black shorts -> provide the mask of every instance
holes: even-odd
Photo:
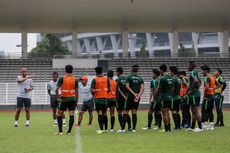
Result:
[[[81,109],[81,111],[85,111],[83,112],[87,111],[92,112],[94,110],[94,106],[93,99],[90,99],[90,100],[83,102]]]
[[[202,110],[212,110],[214,107],[214,99],[213,95],[207,95],[203,100],[202,106]]]
[[[112,107],[116,107],[117,102],[116,99],[107,99],[107,105],[109,108]]]
[[[190,108],[189,97],[182,97],[180,105],[182,110],[189,110]]]
[[[58,104],[58,102],[56,96],[57,95],[51,95],[50,98],[50,106],[52,109],[56,109]]]
[[[17,97],[17,108],[20,108],[18,109],[23,108],[23,104],[25,108],[30,108],[31,106],[31,99],[27,98],[25,98]]]
[[[138,102],[135,102],[135,97],[133,96],[128,96],[127,101],[127,103],[125,105],[125,110],[132,110],[133,109],[138,110],[140,100],[140,98]]]
[[[68,109],[70,111],[72,111],[76,109],[76,101],[69,101],[67,102],[62,102],[58,104],[58,109],[62,111],[66,111]]]
[[[171,110],[179,112],[180,105],[181,99],[177,99],[179,100],[172,100],[171,103],[171,109],[170,107]]]
[[[163,109],[168,108],[168,110],[171,106],[171,101],[167,100],[162,100],[161,103],[161,109]]]
[[[157,101],[158,100],[151,102],[149,110],[153,112],[153,111],[156,112],[160,111],[161,109],[161,102],[159,100]]]
[[[214,95],[215,107],[216,105],[216,110],[222,110],[223,100],[224,102],[224,96],[220,95],[222,94],[217,93]]]
[[[200,105],[200,97],[198,97],[190,96],[189,98],[189,102],[192,107],[196,107]]]
[[[123,111],[125,107],[126,102],[128,102],[122,97],[118,97],[117,100],[117,110],[119,111]]]

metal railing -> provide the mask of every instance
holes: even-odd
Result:
[[[16,103],[17,85],[16,83],[0,83],[0,105],[15,105]],[[50,103],[50,98],[47,92],[47,83],[34,83],[34,89],[32,92],[32,105],[45,105]],[[150,82],[145,82],[145,89],[144,93],[141,98],[141,103],[144,104],[148,103],[149,101],[149,94],[150,88],[149,90],[150,84]],[[225,98],[224,103],[226,103],[230,104],[230,81],[229,83],[228,81],[226,90],[224,92],[224,96]],[[201,87],[201,91],[203,91],[202,89]]]

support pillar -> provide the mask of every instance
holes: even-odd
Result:
[[[171,55],[173,57],[177,57],[178,55],[178,48],[179,42],[178,35],[178,31],[172,31],[174,32],[170,32],[169,35],[169,41],[170,45]]]

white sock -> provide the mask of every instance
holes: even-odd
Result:
[[[211,129],[212,128],[214,127],[214,123],[212,122],[211,121],[209,125]]]
[[[29,125],[30,121],[28,120],[26,120],[26,125]]]
[[[62,120],[63,122],[64,125],[66,122],[66,120],[65,119]]]
[[[54,123],[57,124],[57,119],[56,120],[55,118]]]
[[[15,121],[15,125],[18,125],[18,121]]]

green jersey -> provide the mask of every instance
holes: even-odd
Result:
[[[166,101],[171,101],[173,88],[173,80],[169,75],[165,75],[161,77],[159,83],[159,95],[161,98],[161,100]]]
[[[159,79],[153,79],[150,83],[150,89],[152,89],[152,93],[154,96],[155,91],[159,84]],[[154,98],[158,99],[160,97],[158,96]],[[158,93],[158,95],[159,95],[159,94]]]
[[[126,77],[124,76],[120,76],[122,77],[118,77],[116,80],[117,84],[117,86],[121,91],[124,95],[127,95],[126,82]],[[120,93],[117,89],[118,95],[120,95]]]
[[[181,84],[181,80],[178,76],[174,76],[172,77],[173,81],[173,87],[174,91],[173,89],[173,95],[172,95],[174,100],[176,100],[180,99],[180,94]]]
[[[61,97],[62,101],[63,102],[76,101],[76,97],[74,96],[72,97]],[[62,77],[61,76],[58,80],[57,85],[58,88],[60,88],[63,82],[64,78]],[[76,78],[75,83],[75,87],[77,91],[78,88],[78,82]]]
[[[142,83],[143,85],[144,83],[143,79],[139,76],[138,77],[137,73],[131,73],[131,74],[127,76],[126,80],[126,84],[129,84],[129,86],[132,90],[133,92],[138,93],[140,92],[141,87]],[[132,95],[129,91],[128,93],[131,95]]]
[[[201,81],[198,75],[198,72],[195,70],[194,70],[189,73],[191,73],[189,79],[189,83],[190,81],[189,86],[189,91],[192,93],[189,95],[196,97],[200,97],[201,93],[200,91]]]

